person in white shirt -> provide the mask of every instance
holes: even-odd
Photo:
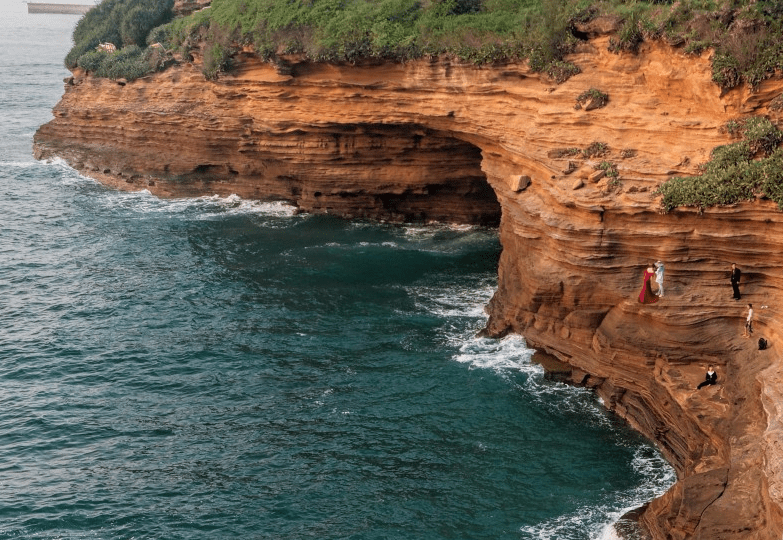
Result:
[[[655,263],[655,278],[658,288],[656,295],[660,297],[664,297],[664,290],[663,286],[664,274],[664,265],[660,260]]]
[[[748,312],[743,337],[749,338],[753,332],[752,325],[753,315],[753,311],[752,304],[747,304]]]

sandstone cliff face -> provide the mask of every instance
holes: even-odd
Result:
[[[60,156],[84,173],[123,189],[146,189],[163,196],[237,193],[243,197],[287,200],[305,211],[381,219],[498,224],[502,248],[497,292],[489,305],[488,334],[515,332],[572,366],[572,381],[595,388],[608,406],[657,443],[679,474],[677,485],[642,511],[640,519],[655,539],[778,539],[783,535],[783,425],[781,421],[783,366],[777,357],[781,303],[783,215],[766,199],[698,213],[687,208],[661,215],[653,190],[671,175],[695,174],[714,146],[730,142],[719,126],[741,115],[769,113],[765,105],[783,91],[781,79],[766,81],[754,94],[743,88],[723,95],[710,81],[709,62],[656,44],[633,56],[609,54],[605,37],[584,43],[573,59],[584,71],[558,87],[518,64],[478,68],[441,59],[408,63],[341,66],[301,63],[292,57],[276,68],[244,53],[233,72],[212,83],[204,80],[195,61],[125,85],[74,74],[52,120],[35,134],[36,157]],[[658,258],[666,262],[666,296],[652,306],[637,303],[643,269]],[[746,301],[756,305],[756,335],[770,339],[772,350],[756,351],[755,341],[740,338]],[[609,94],[609,104],[598,109],[575,108],[576,97],[591,86]],[[732,261],[744,269],[743,302],[733,301],[727,275]],[[694,392],[708,362],[717,365],[720,384]],[[608,144],[608,155],[588,159],[570,149],[584,149],[593,141]],[[616,163],[621,181],[593,174],[600,160]]]

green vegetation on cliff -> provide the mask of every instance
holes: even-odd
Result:
[[[725,127],[731,135],[742,137],[740,141],[713,149],[710,161],[704,165],[700,176],[674,178],[663,184],[657,192],[662,196],[661,206],[665,212],[679,206],[689,206],[701,209],[712,206],[731,204],[745,200],[754,200],[758,195],[774,200],[783,210],[783,148],[778,147],[783,140],[783,133],[767,119],[762,117],[751,117],[740,121],[732,121]]]
[[[73,33],[74,44],[65,59],[65,64],[70,70],[78,66],[102,77],[135,79],[161,67],[162,63],[158,51],[142,49],[147,47],[147,37],[152,29],[171,20],[174,0],[105,0],[86,13],[78,22]],[[100,43],[110,43],[117,47],[118,51],[113,53],[97,49]]]
[[[159,42],[186,52],[198,46],[205,52],[205,74],[211,78],[229,67],[232,55],[242,46],[252,46],[261,57],[272,60],[283,54],[299,53],[314,61],[349,62],[372,58],[399,61],[445,53],[477,64],[527,59],[535,70],[546,71],[557,80],[564,80],[580,70],[563,58],[585,34],[580,29],[602,17],[614,30],[609,49],[618,53],[634,53],[644,40],[663,40],[694,55],[710,48],[713,52],[713,80],[724,89],[744,82],[754,85],[783,67],[783,3],[776,0],[618,0],[213,0],[211,7],[156,28],[170,19],[173,0],[105,0],[83,17],[74,31],[74,46],[65,60],[70,69],[101,42],[112,42],[118,47]]]
[[[315,61],[350,62],[371,58],[402,61],[427,55],[450,54],[479,64],[514,58],[529,58],[541,68],[560,58],[575,44],[575,38],[568,30],[574,7],[567,2],[531,0],[355,0],[296,0],[289,2],[274,0],[214,0],[211,9],[170,25],[171,40],[175,46],[202,41],[252,45],[261,56],[271,59],[280,54],[300,53]]]
[[[281,54],[299,53],[314,61],[351,62],[370,57],[402,61],[423,56],[446,54],[479,64],[527,58],[533,67],[563,81],[580,70],[563,59],[584,34],[579,30],[599,18],[609,19],[615,29],[609,47],[616,53],[635,53],[644,40],[663,40],[692,54],[713,49],[713,80],[724,89],[744,82],[754,85],[783,67],[783,4],[776,0],[650,0],[287,0],[214,0],[211,8],[166,26],[170,44],[182,48],[206,42],[207,49],[219,49],[219,59],[209,72],[226,68],[234,46],[252,45],[263,58],[272,59]]]

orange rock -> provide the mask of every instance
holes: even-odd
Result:
[[[509,178],[509,187],[513,192],[517,192],[522,191],[528,187],[531,182],[531,178],[526,175],[511,175]]]
[[[604,170],[597,170],[589,174],[588,179],[591,183],[595,183],[602,179],[605,175],[606,174]]]

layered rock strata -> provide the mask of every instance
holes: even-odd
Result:
[[[204,81],[197,60],[125,85],[75,72],[51,120],[35,134],[37,158],[62,157],[82,172],[121,189],[146,189],[163,196],[218,194],[289,201],[304,211],[399,221],[438,221],[498,225],[502,246],[497,291],[488,307],[487,333],[497,337],[513,331],[571,366],[571,380],[594,388],[605,403],[658,445],[679,474],[676,485],[641,511],[639,519],[654,539],[778,539],[783,535],[783,451],[781,418],[783,368],[777,357],[781,303],[783,216],[771,201],[760,200],[702,212],[684,208],[662,215],[654,190],[672,175],[696,174],[713,147],[730,142],[722,126],[731,119],[754,114],[776,115],[766,105],[783,91],[783,79],[768,80],[753,92],[742,88],[724,94],[711,83],[709,62],[660,45],[648,45],[636,56],[609,54],[605,37],[585,42],[571,59],[584,71],[561,85],[552,84],[520,63],[480,68],[440,58],[400,64],[324,65],[287,58],[272,66],[245,52],[236,59],[234,70],[216,81]],[[638,304],[643,268],[658,258],[666,263],[666,296],[653,305]],[[756,351],[755,340],[741,339],[745,301],[756,305],[756,333],[770,340],[771,350]],[[734,261],[744,270],[743,302],[732,301],[727,271]],[[577,107],[576,97],[591,87],[610,96],[601,108]],[[719,385],[695,391],[708,362],[718,366]],[[613,163],[620,178],[596,173],[601,162]],[[606,144],[606,154],[590,157],[590,143]]]

